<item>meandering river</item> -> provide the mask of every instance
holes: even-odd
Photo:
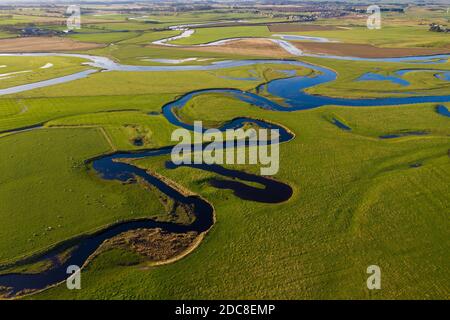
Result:
[[[49,259],[55,261],[55,265],[49,270],[34,274],[14,273],[0,275],[0,287],[9,288],[9,294],[13,295],[30,290],[39,290],[63,281],[67,278],[66,270],[69,265],[84,265],[88,259],[104,241],[126,231],[142,228],[160,228],[168,232],[182,233],[190,231],[201,233],[208,231],[214,223],[214,207],[200,196],[187,196],[157,177],[134,165],[119,161],[126,159],[137,159],[171,154],[171,147],[139,151],[134,153],[126,152],[107,155],[87,161],[103,179],[126,181],[137,176],[143,179],[174,200],[191,208],[195,221],[189,225],[166,222],[159,222],[147,219],[119,223],[108,227],[94,234],[80,237],[60,244],[46,252],[18,262],[17,264],[28,264]],[[282,99],[281,104],[257,94],[234,89],[206,89],[188,93],[175,101],[166,104],[162,110],[165,117],[172,124],[193,131],[193,127],[176,116],[175,109],[181,108],[194,97],[207,93],[216,93],[229,95],[258,107],[283,112],[302,110],[328,105],[336,105],[360,107],[397,105],[430,102],[450,102],[450,95],[398,97],[373,99],[351,99],[312,95],[305,92],[306,89],[335,80],[337,76],[335,72],[327,68],[299,61],[281,60],[255,60],[223,61],[207,65],[177,66],[138,66],[122,65],[104,57],[74,54],[39,53],[41,54],[4,54],[0,56],[69,56],[87,59],[90,66],[108,71],[124,71],[155,72],[201,70],[211,70],[259,64],[276,64],[306,67],[317,72],[313,77],[294,76],[272,81],[257,89],[265,89],[270,95]],[[210,182],[213,187],[231,189],[235,196],[247,201],[256,201],[270,204],[284,202],[292,196],[292,188],[287,184],[268,178],[222,167],[218,165],[188,165],[194,168],[211,172],[223,177],[236,179],[214,179]],[[86,77],[98,71],[94,68],[77,74],[0,90],[0,95],[15,93],[72,81]],[[254,123],[260,127],[280,129],[280,142],[286,142],[292,139],[293,135],[283,127],[263,121],[246,118],[240,118],[230,121],[219,130],[242,127],[245,123]],[[382,59],[364,59],[348,57],[339,57],[352,60],[366,60],[384,62],[429,63],[443,63],[449,59],[450,55],[436,55],[438,56]],[[57,262],[56,256],[72,248],[70,256],[62,263]],[[168,162],[166,167],[175,170],[177,166]],[[256,183],[262,187],[255,187],[244,182]]]

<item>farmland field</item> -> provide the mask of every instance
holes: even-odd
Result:
[[[138,300],[245,299],[301,300],[306,299],[450,299],[449,273],[450,221],[450,39],[447,32],[432,32],[431,23],[446,24],[445,6],[398,5],[402,10],[383,11],[383,24],[380,30],[368,30],[365,12],[349,11],[348,7],[333,4],[333,13],[318,14],[328,3],[300,15],[280,5],[268,12],[217,2],[207,8],[171,10],[164,3],[82,5],[81,29],[65,30],[66,13],[63,5],[35,7],[31,5],[1,10],[0,39],[0,233],[0,299],[134,299]],[[277,155],[276,172],[268,177],[262,172],[267,163],[207,163],[205,154],[200,162],[177,163],[174,158],[179,130],[186,130],[194,139],[186,144],[198,146],[184,158],[197,157],[211,137],[198,138],[201,132],[192,128],[201,121],[204,129],[219,128],[220,139],[225,129],[278,130],[278,139],[251,146],[244,141],[241,151],[249,154],[263,145],[272,148],[271,157]],[[74,265],[81,268],[82,289],[68,290],[66,268]],[[382,288],[371,288],[367,281],[369,265],[381,268]],[[213,155],[231,152],[233,159],[241,152],[225,145]]]

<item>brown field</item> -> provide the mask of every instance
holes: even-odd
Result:
[[[428,55],[449,53],[450,49],[407,48],[381,48],[366,44],[333,43],[294,42],[295,46],[307,53],[336,55],[341,56],[350,56],[366,58],[381,58],[396,57],[420,55]]]
[[[410,48],[381,48],[366,44],[330,43],[298,42],[291,42],[297,47],[306,53],[335,55],[340,56],[352,56],[366,58],[379,58],[398,57],[418,55],[428,55],[449,53],[450,49]],[[288,58],[293,56],[270,40],[254,38],[256,39],[245,39],[233,41],[222,45],[201,47],[197,46],[190,46],[180,47],[180,49],[195,51],[225,53],[246,56],[257,56],[283,58]]]
[[[281,48],[276,44],[269,40],[263,39],[244,39],[242,40],[238,40],[221,45],[215,46],[198,47],[190,46],[183,47],[184,50],[200,51],[204,52],[208,52],[225,53],[238,55],[251,56],[278,57],[282,58],[287,57],[293,57],[288,52]]]
[[[2,39],[0,41],[0,52],[5,53],[13,53],[36,52],[61,51],[86,50],[103,47],[104,45],[94,43],[90,43],[78,42],[71,39],[55,37],[22,37],[24,38]]]
[[[297,23],[281,23],[283,24],[278,24],[268,25],[268,28],[270,32],[292,32],[313,31],[324,31],[335,30],[339,28],[335,26],[315,25],[308,25]]]

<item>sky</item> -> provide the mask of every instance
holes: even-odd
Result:
[[[54,3],[74,3],[103,2],[107,3],[110,2],[123,2],[127,0],[0,0],[0,4],[27,3],[41,3],[45,4]],[[396,3],[400,4],[409,3],[418,3],[416,2],[425,3],[449,3],[450,5],[450,0],[374,0],[364,0],[360,1],[354,0],[330,0],[335,2],[370,3]],[[163,0],[140,0],[132,1],[134,0],[129,0],[129,2],[152,2],[165,1]],[[233,2],[233,0],[219,0],[216,2]],[[312,1],[321,2],[328,1],[326,0],[305,0],[310,2]],[[179,2],[187,2],[190,0],[182,0]],[[247,1],[245,0],[237,0],[238,2]],[[246,0],[249,1],[253,1],[251,0]],[[258,0],[263,1],[265,0]],[[297,1],[293,0],[291,1]]]

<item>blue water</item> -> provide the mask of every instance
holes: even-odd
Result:
[[[396,71],[396,74],[401,77],[408,73],[413,72],[426,72],[435,73],[435,77],[441,80],[446,81],[450,81],[450,71],[435,69],[401,69],[403,70]]]
[[[229,80],[246,81],[257,81],[261,80],[260,78],[256,77],[239,77],[223,76],[218,77],[220,78]]]
[[[251,70],[248,72],[252,75],[247,77],[242,77],[224,76],[219,76],[219,78],[227,79],[228,80],[247,81],[261,81],[262,79],[260,78],[255,70]]]
[[[371,72],[366,73],[357,79],[356,81],[390,81],[393,83],[398,84],[402,86],[409,86],[410,82],[402,78],[405,75],[412,72],[434,72],[436,77],[441,80],[446,81],[450,81],[450,71],[441,70],[435,69],[403,69],[395,72],[395,75],[389,75],[389,76]]]
[[[437,71],[439,70],[425,69],[402,69],[395,72],[398,76],[403,76],[409,73],[414,72],[424,72]]]
[[[73,81],[76,80],[85,78],[92,74],[97,72],[97,70],[91,69],[69,75],[47,80],[37,82],[23,85],[16,86],[4,89],[0,89],[0,95],[4,95],[18,93],[35,89],[42,88],[55,85]]]
[[[144,228],[149,229],[159,228],[167,232],[176,233],[196,232],[203,233],[210,229],[214,223],[214,209],[210,203],[197,196],[186,196],[162,180],[131,164],[116,161],[122,159],[138,159],[171,154],[172,146],[159,149],[148,150],[132,153],[126,152],[103,156],[91,160],[92,168],[104,179],[126,182],[139,177],[178,203],[186,205],[195,219],[191,224],[187,225],[168,222],[160,222],[148,219],[118,223],[91,235],[78,237],[62,243],[46,252],[18,262],[18,265],[29,264],[50,259],[56,263],[51,269],[44,272],[35,274],[13,273],[0,275],[0,287],[7,287],[9,296],[14,296],[24,290],[39,290],[66,280],[67,276],[66,271],[68,266],[73,265],[82,266],[104,241],[127,231]],[[236,170],[227,169],[215,164],[211,165],[203,164],[193,165],[182,165],[214,173],[226,178],[232,178],[233,180],[217,178],[212,179],[208,182],[215,188],[232,190],[235,196],[243,200],[272,204],[287,201],[294,193],[290,186],[276,180]],[[283,127],[263,121],[246,118],[237,118],[222,126],[219,130],[235,129],[240,128],[247,123],[253,123],[262,128],[280,130],[280,142],[292,140],[293,135]],[[68,249],[72,249],[70,257],[63,263],[58,262],[57,256]],[[172,170],[180,167],[170,162],[165,165]],[[243,182],[258,183],[262,187],[254,187]],[[270,141],[258,141],[259,145],[271,143]],[[243,146],[250,142],[243,142]],[[206,146],[199,145],[200,149]]]
[[[446,81],[450,81],[450,71],[447,71],[443,72],[436,74],[436,77],[442,80]]]
[[[409,86],[410,82],[401,78],[394,76],[388,76],[380,74],[369,72],[363,75],[356,80],[357,81],[389,81],[393,83],[398,84],[402,86]]]
[[[382,139],[391,139],[403,137],[408,136],[422,136],[428,134],[427,132],[417,131],[412,131],[408,132],[404,132],[392,134],[388,134],[380,136],[379,138]]]

